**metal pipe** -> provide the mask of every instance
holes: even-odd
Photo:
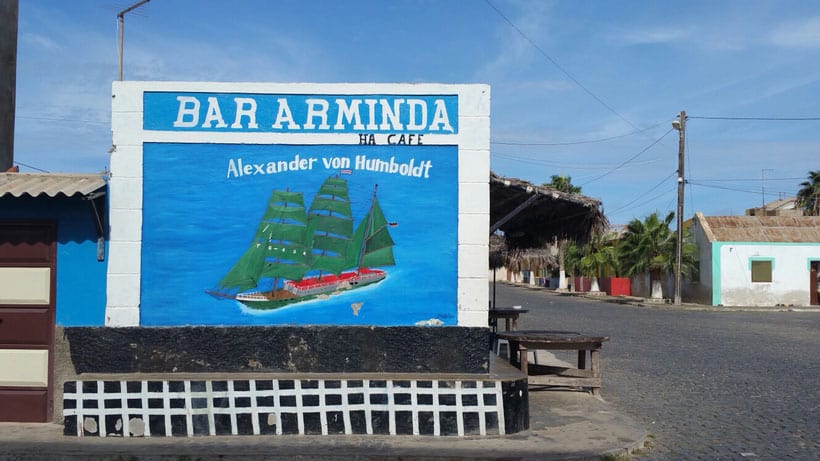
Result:
[[[142,0],[121,11],[117,15],[119,26],[119,71],[118,76],[120,81],[124,80],[123,79],[123,52],[124,30],[124,15],[129,12],[149,2],[151,0]]]

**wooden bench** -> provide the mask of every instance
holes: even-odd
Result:
[[[593,395],[600,395],[601,382],[600,365],[600,353],[603,342],[610,339],[604,336],[591,336],[575,332],[557,331],[530,331],[509,331],[497,333],[498,338],[508,340],[510,347],[510,358],[512,363],[520,368],[528,377],[529,385],[580,387],[590,389]],[[573,368],[528,364],[526,357],[528,350],[578,350],[577,368]],[[589,351],[589,368],[587,368],[587,351]]]
[[[488,312],[489,318],[489,325],[493,328],[493,332],[497,332],[498,320],[503,318],[505,321],[505,331],[512,331],[517,330],[517,322],[520,315],[528,312],[528,309],[507,307],[497,307],[491,308]]]

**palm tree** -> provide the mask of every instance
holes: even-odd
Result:
[[[573,185],[571,182],[572,179],[571,176],[557,175],[552,175],[550,183],[542,184],[545,186],[553,188],[566,193],[575,194],[580,194],[582,190],[580,186]]]
[[[576,243],[569,240],[562,240],[559,249],[559,255],[563,255],[563,261],[560,270],[569,274],[570,286],[570,291],[577,291],[574,282],[574,275],[579,275],[580,269],[580,262],[582,258],[581,248]],[[567,288],[566,286],[558,288]]]
[[[551,175],[551,179],[549,183],[544,183],[543,186],[550,187],[565,193],[574,194],[580,194],[582,190],[580,186],[573,185],[571,182],[571,176],[557,175]],[[559,290],[567,290],[567,282],[565,274],[567,270],[565,266],[565,258],[566,248],[569,243],[567,240],[555,240],[558,247],[559,281]]]
[[[815,171],[810,171],[808,175],[808,181],[800,183],[801,188],[797,194],[797,201],[799,206],[803,209],[806,216],[820,216],[820,170]]]
[[[603,248],[604,258],[604,267],[608,269],[613,277],[621,277],[624,273],[619,240],[614,235],[609,235],[606,246]]]
[[[674,218],[674,212],[670,212],[662,221],[657,213],[653,213],[644,220],[634,219],[629,223],[620,244],[620,249],[625,271],[630,276],[646,273],[650,274],[651,290],[651,299],[663,299],[663,293],[661,280],[663,276],[674,271],[676,256],[676,234],[668,227]],[[696,248],[685,232],[682,253],[682,274],[689,276],[694,272]]]
[[[581,275],[592,278],[590,292],[600,292],[598,281],[598,276],[604,267],[608,266],[613,255],[612,250],[613,246],[604,235],[594,235],[587,243],[582,246],[580,250],[581,256],[578,262],[578,268]]]

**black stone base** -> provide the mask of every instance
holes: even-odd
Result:
[[[200,373],[227,372],[349,373],[386,372],[405,373],[489,373],[490,331],[486,328],[444,327],[426,327],[244,326],[240,327],[167,327],[157,328],[65,327],[63,333],[69,344],[74,369],[78,373]]]

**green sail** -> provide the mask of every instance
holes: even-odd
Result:
[[[315,237],[320,235],[329,234],[333,234],[342,237],[350,238],[352,235],[352,219],[334,216],[311,215],[309,219],[310,223],[309,228],[314,231],[314,248],[324,249],[321,245],[317,245]]]
[[[273,191],[268,203],[263,219],[263,221],[269,221],[275,224],[285,224],[291,221],[304,224],[307,220],[304,203],[303,194],[298,192],[280,191]]]
[[[323,255],[319,254],[320,255],[314,255],[311,267],[312,269],[319,270],[338,275],[347,268],[346,259],[338,255],[331,255],[327,254]]]
[[[314,248],[322,248],[321,252],[318,253],[314,252],[313,259],[311,266],[314,269],[329,272],[337,275],[349,267],[346,263],[346,253],[350,240],[331,235],[314,235]]]
[[[308,235],[311,240],[309,245],[312,249],[311,269],[339,275],[346,267],[346,251],[350,237],[353,235],[353,222],[348,195],[347,180],[331,177],[326,180],[320,188],[311,205],[308,217]]]
[[[336,254],[345,254],[349,245],[350,240],[330,235],[316,235],[314,238],[314,247],[319,247]]]
[[[285,190],[273,190],[268,202],[268,204],[276,203],[289,204],[295,208],[300,208],[304,209],[304,201],[302,192],[296,192]]]
[[[267,235],[267,239],[271,241],[281,241],[304,242],[306,229],[304,225],[292,224],[279,224],[269,226]]]
[[[268,247],[266,259],[261,275],[262,277],[277,278],[282,278],[290,280],[300,280],[310,268],[309,264],[311,257],[308,248],[301,242],[271,242]]]
[[[250,246],[222,279],[216,284],[219,291],[240,292],[257,287],[260,277],[278,277],[296,280],[300,279],[308,269],[307,261],[309,252],[306,246],[306,212],[302,193],[274,190],[271,195],[264,213]]]
[[[349,196],[348,192],[347,181],[344,179],[334,177],[330,177],[323,183],[318,192],[317,195],[322,196],[335,196],[345,201],[349,201]]]
[[[286,220],[304,224],[306,221],[305,212],[304,208],[299,209],[277,204],[269,204],[265,220],[269,220],[279,224],[286,223]]]
[[[333,199],[317,196],[314,200],[309,211],[326,212],[332,212],[350,218],[351,214],[350,205],[348,201],[343,201],[340,199]]]
[[[222,279],[218,282],[217,287],[221,290],[234,291],[234,292],[247,290],[257,286],[259,277],[264,263],[265,249],[261,243],[251,245]]]
[[[393,254],[392,247],[381,248],[364,254],[362,260],[361,267],[370,267],[391,266],[395,265],[395,262]]]
[[[269,201],[265,219],[270,221],[269,233],[266,237],[268,243],[265,261],[260,276],[276,279],[300,280],[309,269],[309,252],[306,231],[307,216],[302,193],[286,191],[274,191]]]
[[[373,200],[370,210],[358,227],[351,242],[347,257],[350,267],[367,267],[390,266],[395,265],[392,248],[394,243],[389,233],[388,223],[374,194]]]

